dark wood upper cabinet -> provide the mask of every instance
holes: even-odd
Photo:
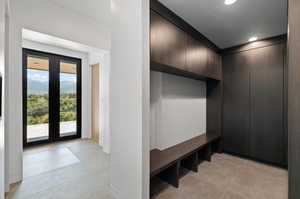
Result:
[[[199,75],[207,76],[207,48],[197,40],[196,40],[190,36],[187,36],[187,45],[186,56],[187,69],[188,71]]]
[[[222,59],[220,55],[211,49],[208,48],[207,51],[207,76],[213,79],[221,80],[222,76],[222,67],[221,69],[222,64],[221,62]]]
[[[154,12],[155,11],[150,11],[150,60],[155,60],[155,49],[157,45],[156,43],[157,43],[156,39],[157,35],[156,37],[157,28],[160,24],[159,15]]]
[[[151,45],[151,60],[157,63],[166,65],[174,67],[182,70],[186,70],[186,55],[187,37],[186,33],[176,26],[153,11],[151,11],[151,36],[150,38],[151,42],[150,47]]]
[[[151,10],[150,13],[150,47],[151,69],[183,76],[199,79],[210,79],[221,80],[222,75],[221,56],[212,48],[207,46],[207,41],[205,41],[201,38],[196,39],[172,22],[165,18],[155,11]]]

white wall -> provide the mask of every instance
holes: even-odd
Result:
[[[161,124],[161,105],[162,99],[161,101],[162,93],[162,73],[158,72],[151,71],[150,74],[150,149],[160,148],[159,147],[157,142]]]
[[[102,49],[110,49],[110,31],[107,27],[95,22],[89,18],[84,17],[79,14],[62,7],[57,6],[50,1],[44,0],[28,0],[24,1],[16,0],[11,0],[11,8],[9,30],[10,34],[9,43],[9,66],[7,72],[7,79],[8,77],[6,88],[8,92],[6,98],[11,103],[7,105],[7,115],[8,123],[6,130],[9,134],[9,179],[10,183],[19,182],[22,178],[22,150],[23,152],[22,143],[22,59],[22,29],[24,28],[51,35],[72,41]]]
[[[110,107],[110,123],[112,139],[111,144],[111,185],[114,196],[118,199],[145,199],[149,198],[149,126],[149,112],[150,100],[149,92],[150,88],[149,81],[150,74],[149,57],[149,0],[111,0],[112,12],[111,70]]]
[[[68,49],[57,47],[39,43],[37,42],[30,41],[23,39],[22,47],[26,48],[51,53],[67,56],[78,58],[82,60],[82,97],[82,110],[82,138],[90,138],[91,136],[91,96],[91,83],[91,70],[88,58],[88,54],[80,52],[68,50]]]
[[[17,20],[18,25],[20,25],[27,29],[43,33],[76,42],[85,44],[100,49],[110,49],[110,28],[105,25],[93,20],[78,13],[61,6],[54,4],[53,1],[45,0],[28,0],[24,1],[16,0],[11,0],[12,17]],[[110,3],[107,1],[103,1],[103,4]]]
[[[111,141],[110,134],[110,124],[109,120],[110,116],[110,98],[109,100],[110,92],[110,62],[110,54],[111,53],[108,52],[104,53],[99,63],[100,63],[100,115],[100,144],[102,148],[105,153],[110,153],[110,145]]]
[[[9,25],[10,5],[10,1],[8,0],[6,0],[7,4],[6,6],[6,10],[7,14],[6,13],[5,30],[5,66],[4,79],[5,79],[3,87],[4,87],[4,92],[3,103],[6,106],[2,107],[4,108],[4,123],[5,141],[5,191],[8,192],[9,190],[9,162],[7,159],[9,158],[7,158],[9,154],[9,132],[8,132],[6,127],[8,126],[8,120],[6,119],[5,118],[8,118],[7,113],[7,103],[4,102],[7,98],[6,95],[7,97],[8,90],[6,89],[8,84],[8,80],[7,76],[8,76],[7,70],[8,72],[9,62]]]
[[[5,145],[4,122],[2,118],[0,118],[0,199],[4,199],[5,185],[5,161],[4,163],[5,155]],[[5,65],[5,2],[4,0],[0,0],[0,73],[2,74],[4,73]],[[1,98],[3,97],[1,96],[0,96]]]
[[[159,72],[151,72],[151,95],[150,93],[151,99],[150,103],[151,111],[151,149],[156,148],[162,150],[202,134],[206,134],[206,83],[204,82]]]

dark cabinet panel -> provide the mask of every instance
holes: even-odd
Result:
[[[151,69],[183,76],[199,79],[203,79],[207,80],[208,78],[212,79],[221,80],[222,74],[221,56],[211,48],[207,47],[207,41],[205,41],[201,38],[197,40],[177,26],[156,12],[151,9],[150,16],[150,49]]]
[[[187,36],[187,45],[186,56],[187,70],[190,72],[200,75],[206,76],[207,74],[207,48],[202,44],[198,41],[189,36]]]
[[[206,90],[206,101],[207,99],[206,106],[206,126],[207,134],[211,134],[220,135],[221,137],[222,127],[222,85],[221,81],[209,80],[206,85],[207,85]]]
[[[284,69],[285,43],[274,45],[226,55],[223,58],[223,101],[223,125],[224,147],[225,151],[247,156],[263,161],[281,165],[285,165],[286,141],[284,121],[285,121],[285,105]]]
[[[249,140],[248,138],[249,134],[250,116],[249,112],[250,98],[249,92],[251,63],[247,62],[251,55],[248,51],[240,54],[234,54],[223,57],[223,101],[223,127],[224,149],[225,151],[235,153],[242,155],[248,155],[249,151]]]
[[[285,43],[283,46],[284,68],[284,95],[284,106],[283,110],[284,114],[283,115],[284,141],[284,164],[287,165],[288,165],[288,110],[288,74],[287,55],[287,46]]]
[[[186,33],[176,26],[153,11],[151,11],[151,34],[150,38],[151,42],[150,47],[151,45],[151,61],[170,66],[183,70],[186,70],[186,57],[187,37]]]
[[[300,50],[300,41],[299,43],[300,35],[300,11],[299,13],[300,7],[299,1],[288,0],[288,7],[289,13],[288,15],[289,31],[288,35],[289,39],[288,49],[287,66],[289,74],[288,75],[288,125],[289,133],[288,131],[289,145],[288,161],[289,165],[288,171],[289,185],[289,199],[298,199],[300,196],[300,191],[299,187],[300,181],[300,160],[299,156],[300,142],[300,124],[299,120],[300,116],[300,94],[299,90],[300,80],[300,66],[299,68],[300,58],[299,54]]]
[[[213,51],[214,50],[208,48],[207,51],[207,76],[212,78],[215,79],[221,80],[222,74],[222,73],[221,66],[222,68],[221,60],[221,56],[217,53]]]
[[[155,47],[157,42],[156,39],[157,36],[156,35],[157,28],[160,24],[160,20],[159,15],[158,16],[155,12],[151,11],[150,14],[150,60],[154,60],[155,59],[154,54],[155,56]]]
[[[283,54],[285,52],[282,44],[252,50],[251,52],[255,58],[253,66],[253,70],[251,73],[250,85],[251,101],[251,121],[249,142],[250,144],[250,156],[263,160],[275,163],[280,164],[284,161],[284,145],[283,106],[284,73],[283,68],[284,59]]]

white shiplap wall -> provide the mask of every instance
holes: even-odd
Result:
[[[202,134],[206,134],[206,83],[204,82],[168,74],[151,71],[150,82],[150,121],[151,149],[157,148],[162,150]]]

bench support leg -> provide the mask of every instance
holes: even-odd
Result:
[[[185,159],[183,161],[182,159],[181,166],[189,170],[196,172],[198,172],[198,153],[196,152],[194,153]]]
[[[173,165],[168,168],[159,174],[158,177],[162,180],[168,183],[177,188],[179,187],[179,161],[177,162]]]
[[[218,139],[211,143],[212,145],[212,152],[215,153],[215,152],[218,153],[222,153],[223,151],[223,144],[222,139]]]
[[[217,153],[223,153],[223,140],[222,139],[218,139],[217,144]]]
[[[211,145],[212,144],[208,144],[205,149],[205,158],[203,158],[207,161],[211,161],[212,150]]]

